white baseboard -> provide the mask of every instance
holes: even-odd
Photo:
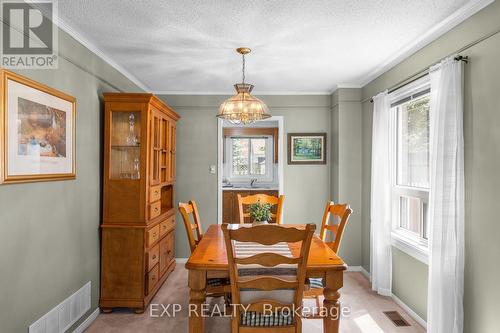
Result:
[[[188,258],[177,258],[175,259],[177,264],[185,264],[187,262]]]
[[[407,305],[396,296],[397,295],[392,294],[392,298],[395,302],[397,304],[411,317],[419,324],[426,329],[427,329],[427,322],[422,318]]]
[[[100,313],[100,309],[99,307],[91,313],[73,332],[74,333],[83,333],[92,323],[97,317]]]
[[[371,274],[365,269],[363,268],[365,267],[361,267],[361,272],[371,283]]]
[[[407,305],[391,292],[387,290],[387,293],[394,301],[397,304],[412,318],[419,324],[426,329],[427,325],[426,321],[422,318],[414,311]],[[353,267],[349,267],[348,271],[359,272],[361,272],[367,279],[371,281],[371,274],[367,271],[361,266],[351,266]]]
[[[350,272],[361,272],[362,267],[360,266],[348,266],[347,271]]]
[[[347,272],[361,272],[367,279],[371,281],[371,277],[370,273],[365,270],[362,266],[348,266]]]

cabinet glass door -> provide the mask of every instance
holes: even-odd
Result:
[[[176,127],[175,123],[171,122],[169,122],[169,149],[170,153],[169,164],[169,177],[168,177],[170,181],[174,181],[175,179],[175,175],[176,171],[175,167],[176,161]]]
[[[136,180],[140,179],[140,157],[141,135],[141,115],[140,111],[134,112],[113,111],[111,114],[111,145],[110,168],[110,179],[123,179]]]
[[[152,110],[151,127],[151,141],[150,164],[151,162],[150,183],[152,185],[156,185],[160,183],[160,176],[161,144],[161,124],[162,118],[158,111]]]
[[[162,118],[161,123],[161,147],[160,145],[161,151],[160,167],[161,175],[161,182],[163,183],[169,180],[168,178],[168,174],[169,156],[168,152],[169,146],[169,124],[168,119]]]

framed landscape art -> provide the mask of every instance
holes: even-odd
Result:
[[[75,135],[76,101],[73,97],[29,79],[6,70],[1,70],[0,89],[1,93],[0,124],[0,156],[1,160],[0,169],[0,182],[5,183],[75,179]]]
[[[295,164],[299,165],[310,164],[326,164],[326,133],[288,133],[288,164]]]

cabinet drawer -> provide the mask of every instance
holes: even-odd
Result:
[[[160,248],[160,256],[159,269],[161,274],[165,273],[164,272],[168,267],[170,263],[174,258],[174,245],[175,247],[174,239],[174,235],[175,233],[176,232],[172,231],[166,235],[160,242],[159,244]]]
[[[149,247],[155,243],[159,238],[159,225],[156,225],[156,226],[152,228],[147,231],[147,243],[148,247]]]
[[[154,202],[160,200],[161,198],[161,187],[159,186],[155,186],[150,188],[150,193],[149,200],[150,202]]]
[[[160,223],[160,238],[162,237],[175,227],[175,214],[170,217],[166,219],[166,220]]]
[[[159,261],[159,251],[160,245],[158,244],[152,248],[148,253],[148,261],[147,259],[148,264],[147,271],[151,271],[151,270]]]
[[[158,282],[159,278],[159,269],[158,265],[157,265],[153,267],[153,268],[147,275],[147,286],[146,291],[147,289],[147,294],[151,293],[151,292],[154,288]]]
[[[151,204],[150,205],[150,219],[152,219],[160,215],[161,213],[161,202],[159,201]]]

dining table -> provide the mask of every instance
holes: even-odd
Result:
[[[190,290],[189,309],[190,307],[189,328],[189,333],[204,333],[204,317],[202,309],[206,299],[206,291],[207,275],[225,277],[229,277],[229,268],[223,232],[220,225],[210,225],[185,265],[188,272],[188,285]],[[324,299],[323,304],[325,316],[323,316],[323,332],[328,333],[338,333],[341,314],[339,301],[340,295],[339,291],[343,285],[343,274],[347,267],[343,260],[323,241],[315,234],[312,240],[307,263],[307,278],[324,278]],[[287,244],[293,256],[299,256],[300,242]],[[280,224],[284,227],[304,228],[305,224]],[[236,228],[244,225],[234,226]]]

